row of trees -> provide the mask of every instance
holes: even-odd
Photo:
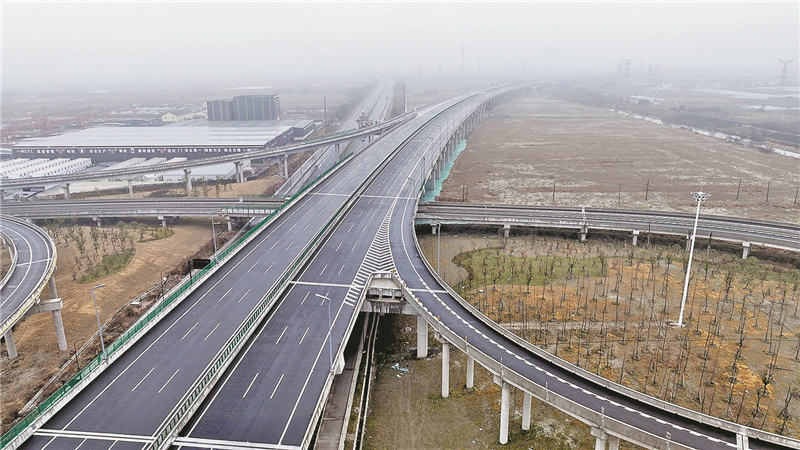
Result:
[[[452,285],[461,295],[494,320],[537,345],[585,369],[667,401],[730,420],[783,433],[789,432],[793,401],[800,393],[800,382],[792,373],[800,368],[800,274],[795,270],[749,260],[743,261],[736,255],[709,249],[697,253],[689,289],[683,329],[670,326],[678,317],[688,254],[681,246],[638,248],[620,242],[580,244],[561,240],[535,238],[508,241],[505,246],[480,249],[473,243],[470,252],[464,249],[452,260],[468,273]],[[428,248],[428,255],[435,255],[435,248]]]

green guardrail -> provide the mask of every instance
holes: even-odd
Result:
[[[261,232],[264,227],[280,212],[295,200],[301,196],[315,184],[337,168],[349,158],[348,157],[337,163],[305,186],[287,201],[276,208],[255,227],[243,235],[233,244],[219,254],[217,260],[212,260],[210,264],[193,276],[179,288],[148,311],[146,315],[140,319],[117,339],[107,347],[107,354],[112,355],[117,351],[174,302],[184,293],[205,281],[201,277],[220,264],[218,260],[223,260],[242,246],[253,235]],[[102,364],[102,355],[99,355],[86,365],[74,376],[60,387],[43,402],[35,408],[24,418],[1,437],[0,445],[4,448],[29,426],[33,423],[60,400],[66,396],[82,381],[90,376]]]
[[[191,390],[187,393],[173,411],[170,418],[155,435],[155,440],[144,448],[151,450],[161,450],[171,445],[176,433],[188,420],[205,397],[206,391],[212,388],[217,378],[237,353],[236,349],[243,340],[248,339],[251,333],[261,322],[263,316],[277,299],[302,265],[306,263],[308,257],[316,251],[316,247],[336,225],[346,211],[355,203],[358,193],[367,188],[373,177],[418,133],[414,133],[405,140],[362,180],[343,203],[326,222],[287,268],[258,305],[215,357]],[[349,154],[313,182],[306,185],[297,195],[305,191],[341,163],[350,158],[353,154]]]

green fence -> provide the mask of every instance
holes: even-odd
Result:
[[[6,433],[1,437],[0,446],[5,447],[45,412],[66,396],[82,381],[87,378],[101,365],[103,355],[98,355],[75,375],[46,399]],[[167,297],[152,308],[140,319],[117,339],[107,347],[107,354],[111,356],[127,343],[143,329],[147,326],[163,311],[169,307],[185,293],[204,281],[203,276],[220,264],[219,260],[212,260],[210,264],[200,271]],[[258,233],[279,213],[308,190],[316,183],[333,171],[349,158],[345,158],[308,184],[286,202],[278,207],[255,227],[247,232],[234,243],[219,254],[218,259],[223,260],[248,242],[250,237]]]

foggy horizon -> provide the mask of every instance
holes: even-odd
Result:
[[[466,77],[532,78],[546,74],[615,73],[621,60],[630,60],[633,73],[656,63],[661,73],[673,75],[687,70],[716,74],[774,77],[779,67],[778,58],[787,60],[798,57],[800,4],[796,2],[747,3],[243,3],[81,3],[73,2],[41,3],[2,2],[2,87],[4,92],[79,89],[112,89],[127,86],[214,85],[220,88],[303,79],[387,75],[460,77],[462,44]],[[792,63],[792,81],[796,79],[798,61]]]

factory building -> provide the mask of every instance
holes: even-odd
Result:
[[[214,100],[207,102],[207,115],[209,121],[247,121],[280,120],[280,104],[278,95],[243,95],[236,96],[231,100]]]

